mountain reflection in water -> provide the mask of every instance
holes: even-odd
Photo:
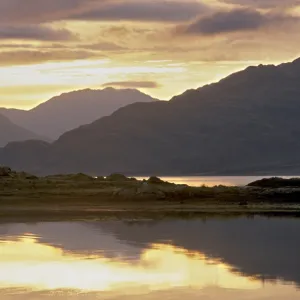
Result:
[[[183,297],[190,299],[235,299],[298,299],[300,293],[292,282],[284,282],[284,278],[275,282],[263,281],[257,276],[246,275],[235,271],[237,266],[230,265],[221,256],[217,258],[204,251],[177,245],[174,237],[181,232],[174,231],[169,242],[160,238],[159,233],[155,239],[150,236],[158,233],[156,226],[169,226],[173,224],[176,230],[177,221],[156,223],[149,226],[134,225],[122,222],[71,223],[10,224],[0,225],[0,299],[7,300],[64,299],[137,299],[156,299],[161,296],[170,299],[179,299]],[[127,241],[124,236],[124,232],[129,232],[136,236],[137,229],[145,239],[153,239],[153,242],[140,241],[136,238]],[[196,235],[192,230],[189,234],[187,229],[194,226],[193,222],[186,221],[186,235],[192,240],[198,239],[201,245],[201,237]],[[122,239],[118,228],[123,228]],[[200,230],[202,221],[196,221]],[[207,243],[204,238],[202,243]]]

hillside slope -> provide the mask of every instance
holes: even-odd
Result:
[[[299,157],[300,145],[299,135],[300,131],[300,59],[288,64],[252,67],[232,75],[216,83],[194,90],[190,90],[168,102],[142,103],[133,104],[119,110],[109,117],[104,117],[90,124],[68,132],[60,137],[57,141],[50,145],[43,163],[33,166],[45,173],[72,172],[86,172],[96,174],[107,174],[111,172],[123,172],[127,174],[170,174],[174,175],[197,174],[245,174],[270,173],[293,174],[300,173],[300,161]],[[4,150],[2,157],[8,163],[15,161],[13,157]],[[22,168],[22,165],[18,165],[13,168]],[[16,148],[21,146],[15,143]]]
[[[34,133],[19,126],[13,123],[6,117],[0,114],[0,147],[4,146],[10,142],[15,141],[21,141],[35,139],[40,139],[40,137],[35,134]]]
[[[102,90],[96,90],[86,89],[63,94],[53,98],[28,111],[15,109],[8,109],[0,108],[0,112],[8,117],[15,123],[40,135],[49,137],[54,140],[67,131],[74,129],[82,125],[88,124],[104,116],[108,116],[118,109],[127,105],[137,102],[151,102],[156,100],[149,96],[133,89],[125,89],[119,90],[111,88],[107,88]]]

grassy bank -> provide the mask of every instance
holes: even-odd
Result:
[[[134,219],[189,218],[199,217],[203,218],[217,215],[221,216],[254,215],[279,215],[300,216],[300,189],[294,184],[292,188],[282,186],[273,188],[269,183],[267,187],[260,187],[257,182],[251,187],[228,187],[224,186],[208,187],[192,187],[185,185],[178,185],[161,181],[159,178],[154,177],[141,181],[118,174],[114,174],[105,178],[104,177],[94,178],[83,174],[61,175],[42,177],[36,177],[29,174],[13,172],[9,168],[5,171],[0,172],[0,220],[4,221],[15,220],[25,221],[44,220],[121,219]]]

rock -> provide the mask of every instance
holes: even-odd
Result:
[[[164,192],[158,188],[152,185],[153,186],[146,184],[148,185],[144,184],[139,188],[137,190],[136,195],[149,198],[154,197],[152,198],[159,199],[165,199],[166,197],[166,196],[165,192]]]
[[[124,197],[128,199],[132,198],[133,199],[136,195],[136,189],[134,188],[124,188],[126,189],[122,189],[116,194],[119,196]]]
[[[111,194],[113,196],[118,196],[120,192],[122,189],[120,188],[116,188],[116,187],[112,189]]]
[[[112,194],[114,196],[119,196],[125,198],[134,200],[135,199],[161,199],[165,199],[166,198],[166,194],[161,190],[154,186],[144,185],[142,185],[142,186],[138,188],[134,187],[120,188],[115,188]]]
[[[12,170],[8,167],[0,167],[0,177],[6,177],[11,176],[12,172]]]
[[[24,179],[28,179],[33,180],[38,179],[38,177],[28,173],[24,172],[19,172],[21,173],[17,173],[18,177]]]
[[[112,174],[106,177],[106,180],[109,181],[114,181],[112,182],[121,181],[127,181],[132,180],[126,177],[126,176],[122,174],[115,173],[113,174]]]
[[[139,180],[135,179],[137,178],[131,177],[129,178],[128,179],[128,180],[137,182]]]
[[[73,181],[71,180],[78,181],[82,181],[95,179],[91,176],[87,175],[83,173],[78,173],[76,174],[62,174],[50,175],[45,177],[46,179],[55,180],[60,180],[58,181],[64,180]]]
[[[148,183],[153,184],[160,184],[167,183],[165,182],[159,178],[155,176],[151,176],[147,181]]]

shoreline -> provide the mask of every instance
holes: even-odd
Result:
[[[132,205],[128,206],[118,206],[114,205],[108,206],[93,206],[89,205],[71,206],[35,206],[1,207],[0,218],[0,222],[40,222],[63,221],[93,221],[116,220],[152,220],[175,219],[197,219],[220,218],[265,216],[266,217],[283,217],[300,218],[300,205],[289,205],[285,204],[279,205],[252,205],[245,207],[241,207],[237,205],[184,205],[180,206],[172,205],[157,205],[148,203],[145,207],[141,208]]]
[[[4,220],[49,220],[132,219],[138,219],[185,218],[219,216],[253,216],[257,215],[278,216],[287,216],[300,217],[300,179],[286,179],[274,178],[259,180],[246,187],[229,186],[197,187],[166,182],[157,177],[151,177],[147,180],[139,180],[135,178],[129,178],[121,174],[113,174],[109,176],[96,178],[83,174],[58,175],[42,177],[38,177],[22,172],[15,172],[8,168],[0,168],[0,222]]]

